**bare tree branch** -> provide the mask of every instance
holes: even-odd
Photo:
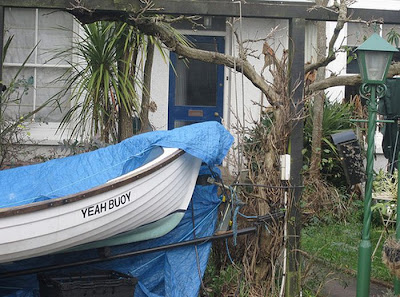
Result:
[[[359,75],[351,75],[347,76],[332,76],[323,80],[315,82],[309,85],[309,91],[313,92],[317,91],[324,90],[330,87],[347,85],[349,86],[356,85],[361,83],[361,79]]]
[[[102,20],[107,21],[123,21],[135,27],[145,34],[159,38],[169,50],[185,57],[202,61],[222,65],[243,73],[256,87],[260,89],[272,106],[282,105],[282,96],[269,84],[265,80],[246,59],[246,56],[235,57],[230,55],[197,49],[181,42],[170,28],[171,27],[165,25],[165,16],[159,15],[149,17],[146,13],[147,8],[153,11],[153,6],[146,0],[145,7],[136,13],[118,12],[110,12],[106,14],[103,12],[91,11],[81,6],[79,2],[69,11],[84,24]],[[341,0],[338,9],[338,21],[328,47],[328,55],[320,59],[314,64],[305,65],[305,74],[325,66],[335,59],[335,51],[334,46],[345,23],[349,21],[347,14],[347,8],[348,0]],[[350,75],[348,76],[332,76],[317,82],[313,82],[308,85],[308,91],[313,92],[323,90],[330,87],[348,85],[355,85],[361,83],[360,75]],[[388,78],[400,73],[400,63],[395,63],[390,67]],[[177,17],[181,20],[185,17]]]
[[[306,65],[305,69],[305,73],[318,69],[318,68],[326,66],[336,58],[336,52],[334,48],[334,46],[338,38],[340,32],[343,28],[345,23],[348,21],[347,12],[347,0],[341,0],[338,9],[338,19],[332,36],[329,42],[328,51],[328,52],[327,56],[319,60],[315,63],[307,65]]]
[[[178,54],[189,58],[221,65],[231,68],[243,73],[254,85],[262,91],[271,105],[276,106],[281,104],[281,96],[271,87],[245,58],[235,57],[225,54],[197,49],[189,46],[180,42],[172,30],[167,26],[161,22],[157,21],[157,15],[156,18],[145,16],[141,12],[139,18],[132,14],[124,12],[109,13],[105,14],[101,12],[94,11],[90,11],[79,6],[76,6],[68,11],[75,16],[80,21],[84,24],[102,20],[105,21],[123,21],[136,28],[147,35],[156,37],[160,39],[168,49]]]
[[[313,92],[318,91],[324,90],[330,87],[341,86],[353,86],[362,83],[360,75],[356,74],[357,75],[351,75],[333,76],[317,82],[313,82],[313,83],[309,85],[309,91]],[[387,78],[391,78],[396,75],[400,75],[400,62],[392,64],[389,69],[388,73]]]

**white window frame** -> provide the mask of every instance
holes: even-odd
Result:
[[[37,143],[41,145],[57,145],[60,141],[69,137],[71,127],[71,123],[64,131],[57,131],[60,124],[60,122],[48,122],[46,123],[35,121],[37,115],[33,115],[30,121],[23,124],[26,128],[27,136],[26,143]],[[52,62],[43,64],[38,62],[38,48],[35,48],[32,54],[33,59],[33,63],[26,63],[23,68],[29,69],[33,69],[34,82],[32,88],[33,95],[32,102],[32,111],[37,107],[37,73],[38,69],[49,68],[55,69],[55,68],[68,70],[70,68],[70,64],[50,63]],[[46,9],[32,8],[35,12],[34,44],[38,44],[39,40],[39,10],[43,11]],[[4,62],[3,64],[3,68],[8,67],[21,67],[24,63]],[[73,21],[72,27],[74,32],[78,32],[80,27],[79,23],[71,17]],[[74,64],[77,60],[76,56],[72,53],[71,60]],[[71,39],[71,46],[73,46],[76,33],[74,33]]]

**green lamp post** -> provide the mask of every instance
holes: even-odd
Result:
[[[371,216],[372,187],[373,177],[374,153],[374,139],[376,128],[377,98],[383,97],[386,90],[385,82],[387,73],[392,59],[393,53],[399,51],[375,33],[357,48],[357,58],[359,65],[361,78],[363,83],[360,88],[360,95],[368,101],[368,115],[367,154],[367,162],[366,169],[367,179],[365,189],[363,227],[361,241],[359,247],[357,281],[357,297],[368,297],[370,288],[371,256],[372,251],[370,238]]]

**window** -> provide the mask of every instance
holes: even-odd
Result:
[[[33,111],[63,89],[63,83],[55,80],[70,67],[68,63],[72,61],[72,55],[65,60],[56,59],[52,59],[57,52],[71,48],[72,44],[74,20],[70,14],[64,12],[41,9],[6,8],[4,16],[4,43],[8,40],[9,36],[13,38],[9,48],[6,53],[3,68],[3,79],[6,86],[19,70],[25,61],[27,61],[18,77],[29,84],[29,89],[22,97],[19,104],[9,104],[7,112],[8,116],[13,117]],[[33,116],[33,122],[45,122],[56,128],[67,110],[67,102],[66,97],[60,100],[61,108],[57,108],[53,105],[46,106]]]

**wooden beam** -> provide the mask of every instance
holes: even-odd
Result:
[[[140,8],[142,4],[139,0],[86,0],[88,1],[80,0],[80,6],[84,7],[91,10],[108,11],[136,11]],[[73,7],[75,0],[14,0],[2,0],[1,3],[4,7],[36,8],[43,8],[61,10],[66,10]]]
[[[295,188],[291,193],[288,203],[287,248],[288,252],[287,257],[287,268],[285,290],[285,296],[300,296],[301,279],[300,256],[301,211],[302,177],[303,156],[302,153],[304,139],[303,134],[304,121],[302,113],[304,104],[303,97],[304,81],[305,23],[305,19],[294,19],[289,20],[289,39],[290,91],[293,95],[292,100],[293,104],[291,112],[293,121],[290,136],[291,174],[290,185]]]
[[[381,19],[383,20],[385,24],[400,24],[400,11],[398,10],[380,10],[355,8],[353,9],[348,9],[348,13],[352,18],[353,19],[359,19],[367,21],[372,20],[376,20]]]
[[[335,21],[337,18],[337,14],[326,9],[320,8],[311,10],[314,4],[309,2],[302,2],[282,1],[278,2],[258,1],[249,1],[240,4],[229,0],[153,0],[155,9],[159,9],[158,13],[172,14],[195,15],[206,15],[232,17],[238,17],[241,9],[241,17],[272,18],[284,19],[299,18],[303,18],[307,20],[326,21]],[[114,11],[133,12],[138,10],[142,4],[140,0],[89,0],[85,1],[81,0],[81,5],[89,9],[107,12],[108,11]],[[363,9],[354,8],[348,10],[353,19],[359,18],[363,20],[383,19],[385,23],[396,24],[400,24],[400,11]],[[30,7],[58,9],[64,10],[72,7],[73,0],[2,0],[2,5],[10,7]]]

